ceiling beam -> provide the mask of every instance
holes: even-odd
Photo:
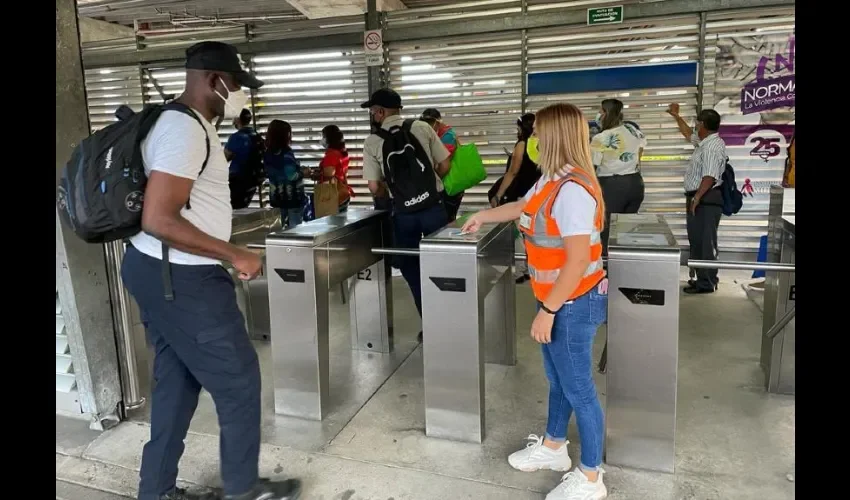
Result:
[[[286,0],[288,4],[310,19],[316,19],[355,15],[359,15],[367,12],[366,0]],[[384,12],[394,11],[407,8],[401,0],[377,0],[377,10]]]
[[[549,10],[499,17],[450,21],[420,25],[413,24],[393,27],[391,21],[384,31],[383,36],[385,42],[402,41],[499,32],[538,28],[577,25],[586,25],[586,9],[552,9]],[[768,7],[792,7],[797,3],[793,0],[666,0],[649,3],[625,4],[623,18],[628,21],[646,18],[661,17],[736,9],[750,9]]]
[[[341,34],[325,35],[314,37],[304,37],[303,34],[293,35],[299,38],[292,38],[263,41],[245,42],[233,44],[238,50],[243,55],[316,49],[325,49],[357,46],[363,43],[363,32]],[[84,67],[88,69],[119,66],[126,66],[138,64],[180,60],[185,59],[185,48],[166,48],[162,49],[149,49],[137,51],[117,53],[91,53],[83,55]]]

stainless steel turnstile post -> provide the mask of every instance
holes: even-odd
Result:
[[[389,244],[390,228],[388,211],[350,210],[345,213],[321,218],[282,232],[270,233],[266,239],[266,259],[269,278],[268,286],[276,413],[320,421],[327,413],[329,366],[329,291],[354,276],[359,276],[353,286],[349,305],[352,309],[352,336],[358,340],[353,345],[380,353],[392,351],[391,276],[388,262],[381,256],[372,253],[372,248]]]
[[[784,315],[795,307],[795,272],[767,271],[765,283],[762,342],[760,363],[765,375],[765,384],[767,392],[791,395],[795,395],[795,319],[791,318],[780,331],[775,331],[774,327]],[[779,217],[779,226],[773,229],[780,250],[775,261],[781,264],[795,265],[795,216]],[[769,246],[773,246],[774,242],[769,242]]]
[[[612,214],[608,254],[608,274],[609,278],[607,391],[605,452],[607,464],[668,472],[674,472],[679,322],[679,294],[680,250],[663,216],[648,214]]]
[[[512,365],[516,363],[515,309],[514,281],[511,272],[514,261],[513,223],[498,224],[486,224],[475,234],[461,235],[458,226],[452,224],[423,239],[420,244],[420,264],[421,274],[426,436],[480,443],[484,435],[484,362]]]
[[[249,337],[253,340],[269,340],[268,280],[265,264],[261,275],[252,280],[244,282],[238,278],[238,272],[228,263],[224,263],[236,283],[237,302],[245,317],[246,327]],[[264,208],[247,208],[234,210],[232,217],[232,233],[230,241],[233,245],[247,246],[261,254],[261,258],[265,261],[265,238],[268,233],[280,230],[282,224],[280,210],[276,208],[266,207]]]

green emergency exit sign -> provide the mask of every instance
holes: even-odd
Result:
[[[598,25],[623,23],[623,6],[610,6],[612,7],[595,8],[587,9],[587,26]]]

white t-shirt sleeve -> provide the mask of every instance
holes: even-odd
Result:
[[[552,216],[556,221],[562,237],[582,235],[590,235],[594,229],[594,223],[597,201],[581,186],[574,182],[567,182],[560,190],[552,207]]]
[[[148,174],[154,170],[193,180],[197,180],[207,154],[207,129],[196,120],[182,112],[174,111],[165,111],[159,118],[145,140],[142,148],[144,165]]]

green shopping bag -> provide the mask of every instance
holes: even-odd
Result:
[[[442,180],[447,194],[453,196],[470,188],[480,183],[488,176],[477,148],[474,143],[470,143],[461,145],[456,149],[451,161],[451,167],[447,175]]]

